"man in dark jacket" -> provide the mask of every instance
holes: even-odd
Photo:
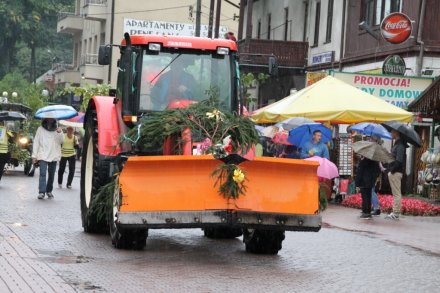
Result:
[[[402,198],[401,189],[401,182],[403,174],[405,170],[406,156],[406,150],[407,146],[400,136],[400,133],[396,131],[392,131],[392,136],[395,142],[391,152],[396,160],[390,164],[387,169],[389,182],[392,190],[393,198],[393,212],[386,216],[386,219],[398,220],[400,215],[401,207],[401,196]]]
[[[372,189],[375,185],[377,179],[380,174],[380,170],[379,163],[364,157],[360,161],[357,168],[357,172],[355,180],[356,186],[360,188],[361,193],[362,197],[362,215],[359,217],[362,219],[371,219],[371,205]]]

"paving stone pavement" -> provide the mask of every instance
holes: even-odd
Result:
[[[398,241],[391,241],[380,235],[361,229],[357,232],[330,226],[317,233],[288,232],[281,252],[276,257],[247,254],[240,238],[232,240],[211,240],[203,237],[203,233],[198,229],[166,230],[151,230],[146,249],[140,251],[114,250],[108,236],[86,234],[82,231],[79,206],[79,176],[75,177],[72,190],[54,188],[55,200],[36,200],[38,171],[33,179],[26,177],[18,170],[4,176],[0,184],[0,292],[230,292],[440,292],[440,256],[428,250],[416,249]]]

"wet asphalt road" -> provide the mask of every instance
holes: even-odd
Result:
[[[16,257],[28,264],[30,272],[21,272],[15,268],[16,274],[53,275],[53,279],[43,278],[41,288],[50,288],[45,290],[30,286],[34,292],[52,291],[107,292],[440,292],[440,256],[385,241],[369,234],[339,230],[334,228],[324,228],[318,233],[287,232],[282,251],[276,256],[251,255],[245,252],[241,238],[230,240],[211,240],[204,237],[200,229],[168,230],[151,230],[144,251],[127,251],[113,249],[109,236],[84,234],[81,226],[79,202],[79,170],[75,176],[72,190],[55,188],[53,200],[37,200],[38,170],[34,178],[25,177],[18,169],[7,173],[0,183],[0,237],[0,262],[8,253],[5,244],[10,238],[15,240],[9,247],[28,253],[16,253]],[[0,273],[0,290],[19,291],[12,288],[14,272],[7,275]],[[23,282],[31,283],[23,277]]]

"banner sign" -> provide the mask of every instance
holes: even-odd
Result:
[[[336,78],[343,81],[364,91],[377,97],[381,98],[390,103],[401,108],[406,109],[410,103],[416,99],[432,82],[433,78],[411,77],[388,76],[384,75],[372,75],[353,73],[338,72],[332,71],[332,75]]]
[[[328,75],[326,72],[307,72],[306,75],[306,82],[305,86],[307,87],[315,83],[324,78]]]
[[[126,32],[132,35],[144,34],[157,35],[187,36],[195,36],[195,25],[190,23],[181,23],[161,21],[139,20],[128,18],[124,18],[124,33]],[[203,37],[208,37],[208,25],[201,25],[200,36]],[[221,37],[228,32],[228,27],[224,26],[220,26],[219,34]]]

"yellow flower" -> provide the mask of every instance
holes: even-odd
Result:
[[[238,168],[237,167],[234,171],[233,180],[237,183],[242,183],[244,181],[245,177],[244,173]]]
[[[218,121],[222,121],[223,119],[224,114],[220,111],[216,109],[215,109],[211,112],[207,112],[206,115],[209,119],[213,119],[214,118]]]

